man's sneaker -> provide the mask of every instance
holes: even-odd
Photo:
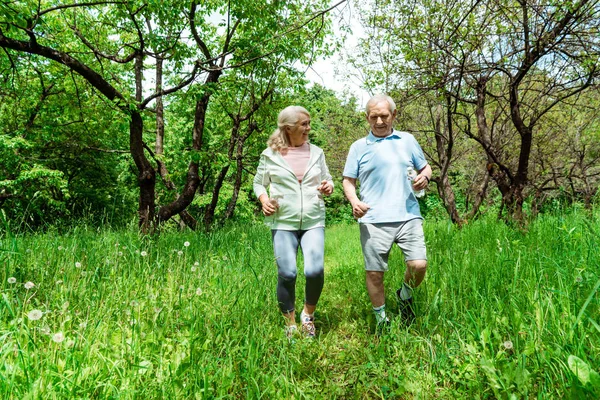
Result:
[[[406,325],[410,325],[415,319],[415,315],[413,301],[413,297],[406,300],[404,300],[400,297],[401,289],[398,289],[396,293],[398,301],[399,311],[402,316],[403,320]]]
[[[303,312],[302,311],[300,318],[302,326],[302,332],[306,338],[315,338],[316,334],[316,329],[314,323],[314,317],[309,316]]]

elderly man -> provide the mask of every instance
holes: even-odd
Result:
[[[431,178],[432,171],[424,156],[423,151],[412,134],[392,129],[396,114],[396,106],[392,98],[386,95],[376,95],[369,100],[366,106],[366,117],[371,129],[369,135],[353,143],[348,154],[343,174],[343,190],[352,206],[353,215],[359,222],[361,242],[366,272],[366,285],[376,319],[378,328],[389,325],[389,320],[385,313],[384,273],[388,268],[388,256],[393,244],[397,243],[404,255],[406,266],[403,286],[396,291],[400,311],[406,324],[410,324],[414,318],[412,291],[424,280],[427,265],[426,250],[419,204],[413,192],[426,188]],[[411,182],[407,176],[408,167],[412,167],[419,173]],[[360,200],[357,196],[356,188],[357,179],[360,184]]]

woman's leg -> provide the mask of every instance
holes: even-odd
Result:
[[[274,253],[278,270],[277,297],[279,306],[281,311],[287,319],[288,325],[295,325],[295,287],[297,272],[296,260],[299,241],[297,231],[272,230],[272,234]]]
[[[304,312],[309,315],[313,314],[321,294],[324,283],[324,228],[320,227],[303,232],[300,239],[300,244],[304,258],[304,272],[306,279]]]

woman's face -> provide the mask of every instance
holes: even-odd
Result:
[[[308,134],[311,130],[310,121],[310,116],[300,113],[298,116],[298,120],[293,127],[288,127],[288,133],[290,141],[293,146],[299,146],[305,143],[308,139]]]

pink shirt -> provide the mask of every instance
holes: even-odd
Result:
[[[289,165],[296,176],[299,182],[301,182],[303,178],[309,161],[310,155],[310,146],[306,141],[303,145],[296,147],[291,146],[287,148],[287,151],[282,151],[282,155],[284,159]]]

